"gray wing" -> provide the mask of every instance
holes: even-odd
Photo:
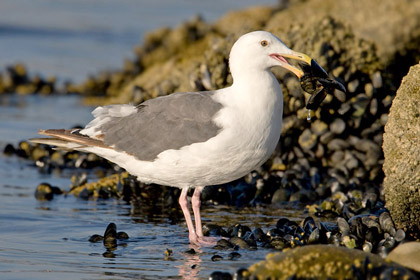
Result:
[[[113,146],[116,150],[124,151],[132,155],[141,160],[148,161],[153,161],[157,155],[166,150],[171,149],[177,149],[198,142],[204,142],[218,134],[221,128],[214,123],[213,119],[215,115],[223,106],[213,99],[214,92],[201,92],[199,93],[175,93],[168,96],[151,99],[139,105],[136,112],[124,117],[114,117],[96,129],[103,134],[104,144],[109,146]]]

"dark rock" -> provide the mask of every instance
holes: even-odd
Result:
[[[211,273],[209,279],[210,280],[232,280],[232,275],[226,272],[214,271],[216,272]]]

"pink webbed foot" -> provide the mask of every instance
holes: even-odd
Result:
[[[203,235],[202,231],[202,227],[200,209],[201,204],[200,197],[201,192],[204,187],[196,187],[196,188],[192,197],[191,202],[194,215],[195,224],[195,228],[188,208],[188,204],[187,195],[188,189],[186,188],[182,189],[181,194],[179,199],[179,203],[184,214],[188,228],[189,232],[189,237],[190,243],[199,246],[214,246],[220,238],[214,237],[208,237]]]
[[[203,236],[199,237],[196,235],[189,235],[189,237],[190,243],[198,246],[201,247],[201,246],[206,247],[211,247],[216,245],[218,240],[220,240],[221,239],[217,237],[213,237]]]

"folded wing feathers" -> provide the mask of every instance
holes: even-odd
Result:
[[[102,141],[95,139],[90,138],[89,136],[83,135],[78,132],[81,130],[49,129],[47,130],[39,130],[38,133],[42,135],[50,136],[53,138],[36,138],[30,139],[31,142],[43,144],[52,145],[62,148],[73,149],[83,149],[81,148],[92,146],[112,149],[112,147],[106,146]]]

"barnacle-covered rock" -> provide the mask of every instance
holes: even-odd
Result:
[[[385,127],[383,146],[385,156],[384,167],[384,171],[386,176],[384,181],[386,204],[398,228],[405,228],[411,233],[418,235],[420,231],[420,121],[420,64],[412,67],[406,77],[404,78],[391,107],[387,123]]]

